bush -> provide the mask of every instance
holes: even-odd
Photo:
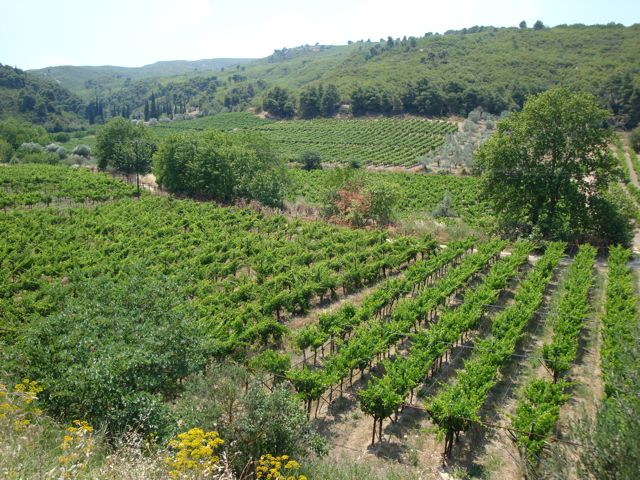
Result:
[[[60,146],[56,151],[56,152],[61,160],[66,158],[67,156],[67,152],[65,148]]]
[[[69,164],[81,166],[88,160],[84,157],[79,155],[75,155],[73,154],[69,156],[67,160]]]
[[[17,152],[20,157],[25,154],[36,153],[42,153],[46,150],[42,145],[32,142],[25,142],[20,145]]]
[[[68,419],[83,418],[97,425],[104,425],[111,435],[130,430],[145,432],[157,431],[161,435],[168,432],[171,416],[163,400],[173,397],[182,389],[180,379],[202,368],[204,364],[204,350],[194,311],[178,293],[178,287],[165,279],[146,277],[141,265],[119,273],[118,278],[98,277],[73,286],[74,294],[66,297],[63,312],[33,322],[27,327],[23,340],[16,348],[17,369],[25,376],[40,379],[46,390],[41,398],[51,414]]]
[[[251,457],[255,459],[266,453],[277,455],[286,454],[291,456],[302,457],[311,453],[324,453],[325,449],[324,441],[315,431],[302,405],[295,395],[286,388],[276,387],[271,393],[249,374],[245,367],[231,363],[212,364],[204,374],[190,377],[184,393],[175,405],[176,415],[184,421],[182,429],[194,428],[200,425],[215,426],[229,447],[231,455],[237,468],[242,469]]]
[[[50,141],[47,133],[45,129],[39,126],[36,126],[29,123],[21,122],[11,119],[0,121],[0,137],[6,141],[16,150],[24,143],[46,143]]]
[[[446,217],[455,217],[456,213],[452,207],[452,201],[450,193],[446,192],[443,197],[443,198],[435,208],[432,212],[432,214],[435,218]]]
[[[308,151],[302,153],[299,158],[298,162],[302,165],[302,169],[309,171],[317,169],[322,169],[321,160],[321,155],[317,152]]]
[[[14,151],[12,146],[5,140],[0,138],[0,162],[5,163],[9,162],[13,156]]]
[[[91,150],[89,146],[82,144],[80,144],[75,147],[72,152],[74,155],[78,155],[82,156],[88,159],[91,153]]]
[[[640,153],[640,125],[633,130],[632,131],[630,135],[630,143],[635,152]]]
[[[203,197],[225,202],[233,201],[237,199],[255,200],[269,206],[280,206],[286,189],[287,173],[283,162],[276,158],[269,144],[260,137],[240,132],[232,134],[214,131],[170,135],[162,141],[154,157],[154,170],[158,183],[170,192]]]
[[[70,141],[71,137],[68,133],[62,132],[60,132],[53,135],[53,139],[58,142],[63,143]]]

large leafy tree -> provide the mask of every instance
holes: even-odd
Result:
[[[115,117],[101,127],[97,134],[96,141],[96,152],[98,159],[98,168],[104,169],[113,162],[121,145],[142,135],[142,127],[137,128],[128,120],[121,117]]]
[[[619,177],[619,171],[607,147],[613,133],[604,126],[609,114],[597,105],[595,98],[588,94],[571,92],[563,88],[555,88],[528,99],[521,112],[515,112],[498,124],[497,133],[478,150],[478,166],[482,173],[484,194],[492,204],[503,230],[513,234],[535,232],[543,237],[569,240],[581,236],[596,236],[607,241],[621,241],[620,232],[628,228],[628,221],[620,216],[607,194],[609,183]]]

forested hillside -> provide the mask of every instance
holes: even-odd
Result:
[[[84,95],[103,114],[89,119],[98,122],[115,114],[146,119],[195,111],[214,113],[224,110],[242,110],[252,106],[265,109],[277,115],[310,117],[335,113],[334,105],[322,105],[322,99],[330,86],[333,98],[348,106],[353,114],[385,114],[408,113],[432,116],[465,115],[477,106],[494,113],[521,107],[527,95],[540,92],[558,84],[577,90],[593,93],[614,114],[613,121],[617,126],[632,127],[638,123],[640,107],[640,64],[636,49],[640,42],[640,25],[625,27],[619,24],[586,26],[576,25],[548,28],[536,23],[535,28],[510,28],[476,27],[439,34],[428,33],[420,37],[357,40],[342,46],[302,46],[297,48],[277,50],[269,57],[216,72],[215,76],[198,72],[174,78],[175,68],[159,64],[153,71],[158,77],[135,81],[134,75],[118,84],[111,78],[91,77],[94,67],[74,67],[73,80],[59,76],[61,83]],[[280,87],[275,103],[264,103],[274,87]]]
[[[109,90],[129,85],[133,81],[149,78],[175,76],[205,72],[218,72],[232,66],[246,64],[252,60],[250,59],[219,58],[220,59],[207,59],[192,61],[181,60],[169,61],[162,61],[140,67],[100,66],[53,66],[28,71],[31,73],[53,79],[82,96],[93,97],[96,88]]]
[[[64,87],[53,81],[35,76],[21,70],[0,63],[0,118],[16,117],[46,126],[50,130],[56,131],[78,125],[82,121],[78,114],[84,116],[84,106],[81,99]]]

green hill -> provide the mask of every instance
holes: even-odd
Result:
[[[337,87],[342,104],[356,114],[389,114],[406,113],[437,117],[466,114],[477,106],[496,114],[504,110],[520,108],[528,95],[559,85],[593,93],[612,113],[615,126],[630,128],[640,121],[640,56],[636,53],[640,40],[640,23],[628,27],[618,24],[585,26],[580,25],[535,29],[477,27],[437,34],[428,33],[421,37],[357,41],[341,46],[308,45],[295,48],[278,50],[268,57],[257,60],[218,59],[193,62],[161,62],[136,69],[119,67],[53,67],[35,72],[55,79],[85,99],[87,119],[99,123],[114,115],[149,118],[196,112],[207,114],[228,110],[241,111],[250,107],[261,108],[268,91],[277,86],[287,89],[293,104],[301,116],[311,116],[304,107],[310,98],[318,98],[318,87],[332,85]]]
[[[78,127],[83,123],[84,111],[84,103],[79,97],[50,79],[42,78],[19,69],[0,64],[0,119],[4,118],[13,117],[43,125],[49,130],[57,130]]]
[[[29,73],[53,79],[65,87],[86,98],[92,97],[96,89],[100,91],[116,89],[129,85],[133,81],[149,78],[166,77],[207,72],[218,72],[227,68],[248,63],[251,59],[218,58],[193,61],[178,60],[174,61],[162,61],[140,67],[98,66],[55,66],[32,70]]]
[[[295,96],[309,86],[335,84],[339,89],[343,103],[351,103],[356,113],[410,113],[433,116],[463,115],[478,105],[493,113],[521,107],[527,95],[539,92],[558,84],[595,94],[614,115],[617,125],[629,127],[637,124],[640,108],[640,57],[636,54],[640,41],[640,24],[627,27],[617,24],[591,26],[577,25],[538,29],[477,27],[438,34],[428,33],[419,38],[388,39],[379,41],[362,40],[341,46],[305,46],[275,51],[271,56],[216,73],[204,89],[184,88],[185,83],[194,82],[194,75],[148,79],[135,82],[103,98],[107,104],[129,103],[131,112],[140,112],[153,91],[157,101],[170,103],[176,90],[187,92],[185,107],[213,112],[223,109],[241,110],[251,106],[260,107],[268,90],[276,85],[290,89]]]

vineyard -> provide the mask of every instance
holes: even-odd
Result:
[[[268,125],[273,121],[261,118],[253,114],[246,112],[234,112],[232,113],[221,113],[216,115],[200,117],[188,120],[179,120],[168,122],[160,122],[152,126],[152,131],[161,137],[169,133],[173,133],[181,131],[214,129],[224,131],[228,131],[236,129],[250,129]]]
[[[348,163],[353,162],[363,165],[390,166],[414,166],[428,153],[443,145],[445,135],[458,129],[453,123],[420,119],[388,118],[343,120],[323,119],[315,120],[278,122],[256,128],[258,132],[264,133],[276,146],[281,157],[294,162],[304,151],[317,151],[322,157],[323,161],[334,163]]]
[[[312,151],[319,153],[323,161],[328,163],[410,167],[418,164],[423,157],[442,146],[446,135],[458,130],[455,124],[442,121],[432,121],[424,119],[393,117],[387,118],[339,120],[335,119],[298,120],[273,122],[248,113],[226,113],[189,120],[160,123],[152,126],[152,131],[160,137],[172,132],[181,131],[215,129],[226,131],[233,130],[245,130],[260,133],[271,142],[280,156],[289,161],[296,161],[303,152]]]
[[[362,171],[353,176],[354,180],[362,181],[367,188],[383,188],[397,199],[396,212],[400,218],[414,217],[423,213],[430,214],[444,198],[446,194],[450,195],[455,215],[472,225],[480,226],[487,221],[488,213],[487,206],[478,198],[479,188],[479,178],[470,176],[425,175],[396,172],[370,172]],[[336,182],[344,181],[340,175],[330,170],[318,170],[306,171],[298,169],[290,169],[289,174],[291,181],[288,196],[292,201],[301,198],[313,204],[322,203],[327,191],[336,186]]]
[[[84,169],[73,169],[65,167],[45,165],[32,165],[27,164],[0,167],[0,208],[43,204],[47,205],[64,200],[75,202],[99,202],[107,200],[131,197],[135,195],[135,187],[126,184],[113,178],[106,174],[96,174]]]
[[[130,417],[152,407],[153,415],[140,428],[157,429],[171,420],[165,406],[174,403],[191,377],[211,362],[226,361],[247,369],[244,384],[288,389],[303,405],[307,416],[327,438],[332,456],[342,456],[346,448],[383,457],[396,448],[398,463],[408,466],[411,452],[424,463],[422,472],[467,465],[469,457],[482,464],[489,461],[476,444],[481,431],[491,439],[505,430],[501,469],[518,457],[527,476],[536,474],[549,456],[550,444],[568,436],[564,419],[581,393],[575,388],[577,371],[584,361],[581,337],[593,327],[597,278],[596,249],[585,244],[570,258],[565,242],[548,243],[542,248],[526,241],[468,239],[442,246],[428,238],[401,236],[378,230],[358,230],[203,202],[145,195],[132,199],[134,189],[109,177],[67,168],[27,165],[0,168],[6,202],[0,217],[3,240],[0,244],[0,335],[6,361],[23,377],[37,378],[45,385],[44,404],[54,415],[90,416],[112,430],[126,428]],[[609,258],[600,354],[604,393],[612,403],[628,394],[628,345],[633,339],[637,297],[627,249],[613,248]],[[478,210],[474,178],[363,172],[362,180],[395,189],[405,211],[432,208],[446,192],[452,192],[453,206],[466,218]],[[320,199],[332,171],[292,171],[293,191],[310,200]],[[96,351],[102,358],[98,365],[88,361]],[[519,386],[498,395],[508,382]],[[127,291],[124,305],[113,301]]]

